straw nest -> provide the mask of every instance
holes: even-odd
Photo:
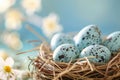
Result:
[[[103,65],[98,65],[90,63],[88,59],[86,58],[81,58],[77,60],[73,63],[69,62],[70,63],[59,62],[55,62],[52,60],[52,56],[53,54],[51,50],[50,49],[49,45],[45,44],[41,44],[39,54],[35,59],[31,59],[33,67],[34,67],[33,72],[32,70],[33,78],[36,80],[120,80],[120,52],[118,52],[116,56],[115,54],[108,63]]]

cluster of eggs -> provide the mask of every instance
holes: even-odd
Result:
[[[70,35],[62,33],[59,33],[55,34],[51,40],[51,48],[53,51],[53,60],[59,62],[65,62],[74,61],[79,58],[89,57],[88,58],[90,62],[95,63],[102,64],[106,63],[110,60],[112,53],[119,51],[120,47],[120,31],[118,31],[114,32],[107,36],[105,40],[103,40],[101,33],[101,32],[97,26],[95,25],[89,25],[85,27],[84,27],[78,34],[73,37],[70,36]],[[89,58],[91,55],[92,57],[93,58]]]

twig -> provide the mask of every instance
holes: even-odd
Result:
[[[17,53],[16,55],[22,54],[30,52],[39,50],[38,46],[37,48],[34,48],[30,50],[22,52]]]
[[[61,76],[67,73],[72,70],[72,69],[76,67],[75,63],[72,67],[67,70],[66,70],[62,72],[56,77],[52,80],[56,80]]]
[[[46,39],[42,37],[39,33],[34,30],[31,26],[27,25],[26,28],[38,37],[42,42],[46,42],[47,43]]]
[[[85,57],[85,58],[87,62],[90,67],[91,71],[95,71],[94,70],[92,66],[87,57]]]

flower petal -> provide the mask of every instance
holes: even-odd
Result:
[[[4,66],[5,62],[1,56],[0,59],[0,68]]]
[[[2,70],[0,73],[0,80],[7,80],[7,74],[5,74]]]
[[[16,78],[14,74],[9,74],[10,78],[9,80],[17,80],[14,78]]]
[[[14,64],[14,61],[12,57],[8,57],[5,61],[5,65],[9,65],[11,68]]]

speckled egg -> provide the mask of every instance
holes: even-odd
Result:
[[[108,47],[109,50],[113,53],[114,52],[118,52],[116,51],[120,50],[120,31],[115,31],[117,32],[114,32],[107,36],[106,41],[105,39],[104,44],[107,48]]]
[[[102,64],[106,63],[110,60],[111,56],[111,52],[110,51],[107,47],[100,45],[91,45],[82,50],[82,52],[81,52],[79,57],[81,58],[86,57],[90,60],[88,61],[98,64]]]
[[[74,44],[74,42],[71,36],[67,35],[66,35],[63,33],[58,33],[54,35],[51,40],[51,45],[50,43],[52,50],[54,50],[60,45],[66,43]]]
[[[63,44],[59,46],[55,49],[55,50],[53,54],[53,60],[59,62],[68,62],[72,60],[73,61],[78,57],[79,53],[78,54],[78,49],[72,44]]]
[[[79,48],[80,52],[83,51],[81,50],[88,46],[90,45],[101,44],[102,42],[101,33],[97,26],[95,25],[89,25],[87,26],[80,31],[74,38],[75,45]]]

